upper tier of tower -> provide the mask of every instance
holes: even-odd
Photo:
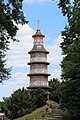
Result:
[[[31,51],[28,52],[29,54],[35,52],[35,51],[38,52],[43,52],[48,54],[49,52],[44,48],[43,43],[43,38],[45,37],[41,32],[39,23],[39,19],[38,21],[38,27],[35,34],[32,36],[34,39],[34,45]]]

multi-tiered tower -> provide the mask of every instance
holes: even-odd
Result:
[[[45,36],[41,33],[39,25],[39,20],[38,23],[38,27],[36,33],[32,36],[34,39],[34,45],[32,50],[27,53],[30,54],[30,62],[27,64],[30,65],[30,73],[28,75],[30,78],[30,86],[28,87],[29,89],[40,88],[47,88],[45,89],[50,88],[48,84],[48,77],[50,74],[49,75],[47,71],[47,67],[49,64],[47,61],[47,54],[49,54],[49,52],[44,48],[43,43],[43,39]]]

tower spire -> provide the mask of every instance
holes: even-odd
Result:
[[[38,17],[38,30],[40,30],[40,19]]]
[[[41,33],[40,26],[40,19],[38,17],[37,24],[38,24],[37,28],[36,33],[32,36],[33,38],[37,36],[42,36],[44,39],[45,36]]]

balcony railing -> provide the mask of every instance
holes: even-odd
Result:
[[[30,86],[48,86],[48,82],[46,81],[32,81],[34,82],[30,82]]]
[[[37,57],[33,58],[30,58],[30,62],[47,62],[47,58],[43,57]]]
[[[38,69],[32,69],[31,68],[30,73],[47,73],[47,69],[40,69],[36,68]]]

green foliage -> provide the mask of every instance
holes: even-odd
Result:
[[[64,58],[61,65],[63,73],[62,74],[62,78],[67,80],[71,80],[80,79],[80,41],[74,41],[68,48],[68,52],[66,56]]]
[[[35,104],[36,109],[37,108],[38,108],[44,105],[45,105],[47,99],[47,95],[45,90],[43,89],[41,89],[37,88],[39,89],[30,90],[30,92],[32,103],[32,109]],[[33,98],[33,99],[32,100],[32,98]]]
[[[47,99],[47,92],[49,91],[42,89],[33,89],[27,90],[23,88],[24,89],[19,89],[14,92],[10,97],[3,98],[4,101],[1,104],[1,108],[3,112],[5,112],[6,115],[10,120],[21,117],[32,112],[38,108],[42,107],[43,106],[47,104],[45,103],[52,104],[53,104],[53,102],[49,100],[48,102]],[[54,100],[58,102],[59,102],[60,98],[60,94],[61,84],[58,80],[59,79],[54,79],[50,81],[49,82],[49,83],[51,87],[50,92],[49,90],[50,94],[50,99]],[[38,116],[37,114],[36,116]]]
[[[38,108],[46,104],[46,97],[47,99],[45,92],[46,91],[42,89],[28,90],[27,90],[23,88],[22,90],[20,89],[19,89],[12,94],[11,97],[7,98],[4,98],[4,102],[2,103],[2,107],[1,107],[3,112],[5,112],[6,116],[7,116],[11,119],[10,120],[21,117],[22,116],[26,114],[30,113],[37,108]]]
[[[0,80],[1,84],[3,79],[4,80],[5,78],[5,80],[9,78],[10,74],[11,68],[7,68],[5,67],[6,63],[5,65],[6,60],[4,60],[5,54],[4,56],[1,52],[0,57]],[[3,58],[3,59],[2,60],[2,58]]]
[[[22,11],[22,1],[24,0],[16,0],[18,1],[14,0],[5,0],[7,1],[1,0],[0,3],[0,19],[1,17],[0,22],[0,28],[2,33],[4,33],[6,32],[2,30],[6,30],[6,31],[9,35],[9,37],[10,35],[13,40],[13,38],[16,34],[17,30],[18,30],[17,25],[15,25],[13,21],[15,21],[18,25],[19,23],[22,24],[26,23],[26,21]],[[8,35],[6,34],[5,34],[6,36]]]
[[[61,0],[60,1],[59,6],[62,10],[63,15],[67,15],[68,22],[68,26],[66,26],[64,31],[62,33],[62,37],[64,41],[61,43],[61,47],[63,52],[63,54],[67,54],[67,52],[69,45],[70,45],[75,41],[79,41],[80,39],[80,13],[79,15],[80,11],[80,4],[79,0],[74,0],[73,4],[72,2],[71,4],[69,0],[63,0],[65,1]],[[68,10],[66,13],[64,12],[67,8]]]
[[[62,11],[63,15],[66,15],[68,20],[68,26],[66,26],[64,31],[62,31],[62,35],[63,41],[61,44],[61,46],[63,53],[64,57],[62,63],[61,61],[62,74],[62,78],[64,82],[63,81],[62,87],[61,100],[61,104],[63,109],[67,109],[68,113],[68,118],[71,120],[79,120],[80,118],[80,1],[78,0],[74,0],[73,4],[72,2],[71,4],[69,0],[60,0],[59,4],[58,4]]]
[[[11,119],[20,117],[26,114],[26,113],[30,113],[30,109],[29,111],[30,106],[31,102],[30,104],[30,99],[29,92],[23,88],[22,90],[20,89],[14,92],[11,96],[12,97],[6,98],[4,98],[4,103],[2,107],[2,110],[5,112],[6,116],[7,116]]]
[[[10,76],[10,69],[6,68],[6,61],[5,57],[6,55],[6,51],[10,48],[8,48],[10,40],[17,41],[19,41],[14,38],[15,37],[18,29],[17,26],[17,24],[22,24],[22,25],[28,22],[26,21],[24,15],[22,11],[22,1],[24,0],[16,0],[18,1],[14,0],[5,0],[7,1],[3,0],[0,0],[0,81],[7,79],[8,79],[8,76]]]
[[[61,85],[60,81],[58,81],[57,77],[56,79],[54,78],[49,81],[49,86],[52,88],[48,91],[50,91],[50,99],[54,101],[59,103],[60,99],[60,93],[61,95],[60,91]]]
[[[71,80],[73,81],[69,80],[71,81],[64,82],[62,86],[61,101],[61,106],[64,111],[66,108],[68,115],[68,117],[67,115],[68,119],[73,120],[77,120],[75,119],[79,120],[80,116],[80,81],[78,80]]]
[[[69,9],[68,9],[70,6],[70,0],[60,0],[59,5],[58,3],[59,8],[61,8],[63,15],[66,15],[69,11]],[[67,5],[68,5],[68,6],[67,7]]]

